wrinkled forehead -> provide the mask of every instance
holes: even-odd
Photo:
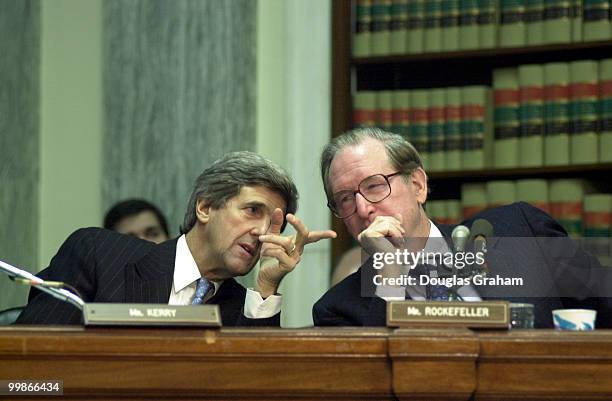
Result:
[[[263,208],[270,214],[277,208],[279,208],[286,214],[287,204],[282,194],[279,192],[263,186],[243,186],[237,195],[230,199],[230,202],[236,202],[244,206],[258,206]]]
[[[329,177],[329,188],[332,193],[347,189],[355,189],[363,179],[376,174],[389,174],[395,171],[389,160],[384,145],[380,142],[372,140],[367,140],[359,144],[347,147],[338,152],[330,164]]]

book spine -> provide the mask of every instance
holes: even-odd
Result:
[[[410,141],[409,132],[409,123],[410,101],[409,97],[410,95],[409,91],[401,90],[393,91],[392,98],[393,107],[392,116],[393,123],[392,132],[399,134],[407,140]]]
[[[478,0],[478,33],[479,37],[478,39],[479,45],[477,46],[481,49],[493,48],[497,47],[498,33],[499,8],[496,0]]]
[[[572,164],[581,164],[596,163],[598,160],[598,83],[598,61],[582,60],[570,62],[570,103],[569,107],[570,121],[570,160]]]
[[[461,39],[459,42],[459,48],[463,50],[479,49],[479,8],[477,0],[460,0],[459,5],[459,36]]]
[[[371,54],[375,56],[382,56],[390,54],[390,36],[391,0],[373,0],[372,7],[372,23],[371,46]]]
[[[444,127],[445,145],[445,170],[450,171],[456,171],[462,168],[461,160],[462,148],[461,121],[461,90],[457,87],[445,89],[445,123]]]
[[[353,38],[353,55],[356,57],[368,57],[371,53],[372,29],[372,0],[357,0],[355,7],[355,35]]]
[[[379,91],[376,96],[377,106],[377,126],[382,129],[390,132],[393,128],[393,117],[392,112],[393,108],[392,99],[392,91]]]
[[[582,0],[571,0],[572,7],[570,15],[572,31],[572,35],[571,40],[575,43],[583,41],[583,4]]]
[[[408,27],[408,0],[393,0],[391,5],[390,32],[390,52],[393,54],[403,54],[407,53],[408,47],[407,43]]]
[[[494,150],[494,167],[499,168],[510,168],[518,166],[518,147],[520,122],[519,117],[519,87],[517,69],[512,68],[494,70],[493,75],[494,101],[494,129],[495,133]]]
[[[485,184],[481,183],[470,183],[461,185],[461,199],[463,219],[467,219],[476,214],[486,209],[488,205],[487,198],[487,193]]]
[[[428,125],[428,90],[412,90],[410,96],[410,122],[411,124],[410,135],[412,139],[412,143],[420,154],[424,164],[428,166],[429,160]]]
[[[441,33],[441,18],[442,14],[441,5],[441,0],[429,0],[425,2],[424,50],[426,53],[437,52],[441,51],[442,36]]]
[[[428,132],[430,153],[429,160],[430,160],[429,167],[430,171],[443,171],[445,168],[445,162],[444,113],[445,98],[444,93],[444,89],[433,89],[429,91],[428,118]]]
[[[459,50],[459,39],[460,35],[459,20],[459,0],[442,0],[441,3],[441,23],[440,21],[442,38],[441,47],[442,51],[455,51]]]
[[[489,147],[484,142],[489,140],[488,133],[490,123],[488,114],[488,88],[483,86],[468,86],[462,88],[461,127],[463,142],[462,165],[463,169],[481,169],[487,166],[486,148]]]
[[[599,158],[600,162],[612,162],[612,74],[612,59],[606,59],[599,62],[599,130],[600,134],[599,153]]]
[[[525,10],[524,3],[525,0],[500,0],[500,34],[499,43],[500,47],[517,47],[524,46],[526,42],[526,29],[524,21],[524,14]]]
[[[584,40],[585,41],[606,40],[611,38],[610,7],[610,0],[584,0],[583,30]]]
[[[424,52],[424,38],[425,4],[424,0],[411,0],[408,4],[408,52],[412,54]]]
[[[543,165],[544,149],[544,109],[543,66],[535,64],[533,65],[523,65],[518,68],[520,91],[520,104],[519,109],[520,127],[519,150],[519,166],[524,167],[538,167]]]
[[[461,201],[453,199],[454,200],[448,200],[444,201],[445,205],[447,220],[447,224],[458,224],[461,222],[463,214],[461,205]]]
[[[368,91],[360,91],[355,93],[353,100],[353,127],[375,127],[377,118],[376,105],[376,92]]]
[[[550,206],[551,214],[568,233],[571,237],[580,237],[582,233],[582,217],[584,188],[582,180],[574,179],[562,179],[558,180],[551,180],[549,189],[550,193]]]
[[[516,193],[517,201],[524,201],[550,214],[548,187],[548,181],[544,179],[525,179],[516,181]]]
[[[433,200],[427,202],[426,206],[428,215],[431,219],[439,224],[447,224],[447,219],[444,201],[437,200]]]
[[[569,67],[567,63],[550,63],[544,65],[544,106],[545,126],[544,165],[565,165],[569,164],[569,112],[568,108],[569,98]]]
[[[489,208],[507,205],[516,202],[516,185],[514,181],[510,180],[497,180],[495,181],[490,181],[485,184],[487,193],[487,203]]]
[[[527,34],[526,39],[526,44],[530,46],[535,45],[540,45],[544,44],[544,0],[526,0],[525,16],[526,30]]]
[[[572,4],[570,0],[545,0],[544,17],[544,41],[546,44],[565,43],[571,42],[572,30],[570,16],[570,11],[572,7]]]
[[[601,258],[609,258],[611,254],[612,216],[612,194],[590,194],[584,196],[583,203],[583,235],[588,239],[584,240],[586,244],[585,249],[597,257],[602,261]]]

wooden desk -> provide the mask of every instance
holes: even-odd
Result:
[[[612,331],[577,333],[545,330],[504,332],[476,332],[458,329],[302,329],[223,329],[219,331],[186,329],[109,329],[9,327],[0,329],[0,379],[63,379],[65,398],[107,400],[129,399],[302,400],[314,399],[377,400],[393,399],[410,400],[537,400],[563,400],[612,399]]]

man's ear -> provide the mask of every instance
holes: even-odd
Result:
[[[420,166],[413,171],[411,178],[411,182],[413,186],[415,192],[415,196],[417,200],[421,205],[425,203],[427,199],[428,191],[427,180],[427,176],[424,170]]]
[[[199,199],[196,203],[196,215],[197,219],[200,223],[205,224],[209,221],[210,217],[210,213],[211,207],[204,199]]]

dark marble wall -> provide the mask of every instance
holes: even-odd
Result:
[[[230,150],[255,150],[256,13],[257,1],[251,0],[104,0],[103,5],[103,79],[104,101],[103,160],[103,205],[107,207],[116,201],[128,197],[144,197],[157,203],[167,215],[172,232],[177,233],[194,180],[199,173],[214,160]]]
[[[37,271],[38,233],[39,149],[39,106],[40,102],[39,83],[40,48],[40,4],[38,0],[0,0],[0,227],[0,259],[10,263],[33,271]],[[0,275],[0,309],[24,303],[27,289],[12,283],[5,275]]]

